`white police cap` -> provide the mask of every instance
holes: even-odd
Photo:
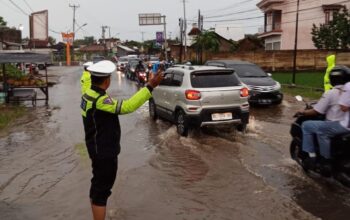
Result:
[[[116,69],[116,67],[114,63],[108,60],[103,60],[88,67],[87,69],[91,74],[92,75],[99,77],[103,77],[110,76]]]
[[[84,67],[88,67],[94,64],[93,63],[93,62],[90,61],[83,64]]]

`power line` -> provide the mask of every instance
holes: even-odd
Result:
[[[35,12],[33,10],[26,0],[23,0],[24,2],[31,11],[31,12]]]
[[[23,13],[21,14],[27,15],[25,16],[30,16],[30,14],[29,14],[23,10],[20,6],[11,0],[8,1],[19,10]],[[40,22],[36,24],[42,25],[40,26],[45,27],[46,27],[44,23],[41,19],[40,17],[39,20]],[[50,28],[48,28],[49,31],[57,34],[60,34],[60,32],[58,32]]]
[[[234,19],[217,20],[206,20],[205,22],[213,23],[226,22],[235,21],[250,20],[262,18],[264,18],[264,16],[257,16],[255,17],[242,18]],[[300,9],[299,12],[307,11],[315,9],[319,9],[321,7],[319,6],[315,6],[317,7],[313,7],[302,9]],[[331,4],[332,5],[346,3],[350,0],[345,0],[347,1],[342,1]],[[284,12],[281,14],[286,14],[295,13],[298,11],[286,11],[288,12]]]
[[[232,15],[241,14],[254,11],[258,11],[259,10],[257,7],[256,9],[252,9],[241,11],[232,12],[227,14],[220,15],[208,16],[204,18],[218,18],[230,16]],[[297,2],[297,0],[295,0],[295,1],[283,3],[281,4],[278,5],[280,6],[287,5]],[[312,0],[306,3],[310,4],[309,3],[311,2],[318,1],[320,0]],[[295,11],[290,12],[292,13],[297,12]],[[290,13],[288,12],[283,13],[285,14]],[[316,7],[314,8],[318,8],[320,7]],[[302,11],[301,9],[300,11]]]
[[[24,15],[29,16],[29,14],[27,13],[20,7],[14,2],[11,0],[9,0],[12,5],[13,5],[23,13]]]
[[[240,14],[254,11],[258,11],[260,9],[254,8],[256,9],[252,9],[244,11],[235,12],[227,14],[220,15],[214,16],[204,16],[204,18],[215,18],[224,17],[232,15]]]
[[[236,3],[222,8],[210,10],[204,11],[204,13],[208,13],[215,12],[224,11],[230,9],[234,7],[241,6],[241,5],[249,2],[253,1],[255,0],[243,0],[245,1],[238,2]]]

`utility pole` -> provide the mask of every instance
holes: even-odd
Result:
[[[168,50],[167,52],[168,44],[167,37],[167,33],[166,24],[167,26],[166,20],[166,16],[162,16],[164,20],[164,38],[165,42],[164,43],[165,59],[166,63],[168,60]]]
[[[179,58],[179,62],[182,63],[183,49],[183,19],[181,18],[179,19],[180,33],[180,51]]]
[[[107,52],[107,47],[105,39],[105,35],[106,29],[109,27],[107,26],[103,25],[105,26],[101,26],[102,30],[102,38],[105,51],[106,54]]]
[[[72,28],[73,32],[73,36],[72,47],[72,59],[74,62],[74,46],[75,34],[75,30],[76,18],[75,20],[76,11],[80,6],[81,5],[77,5],[73,4],[74,5],[69,4],[69,7],[73,8],[73,30]]]
[[[144,36],[145,32],[141,32],[142,38],[142,44],[144,41]]]
[[[297,4],[296,17],[296,21],[295,38],[294,52],[293,69],[293,73],[292,84],[295,85],[296,81],[296,72],[297,58],[297,54],[298,38],[298,31],[299,15],[299,6],[300,0],[297,0]]]
[[[184,31],[184,39],[185,47],[184,60],[186,60],[187,50],[187,26],[186,11],[186,0],[183,0],[184,17],[184,29],[183,27]]]

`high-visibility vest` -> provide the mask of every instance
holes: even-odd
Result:
[[[326,72],[324,78],[324,88],[325,92],[331,90],[333,87],[330,82],[330,73],[335,66],[336,58],[336,56],[335,55],[331,55],[327,57],[327,64],[328,64]]]

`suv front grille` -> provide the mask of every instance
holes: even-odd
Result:
[[[260,92],[270,92],[275,91],[279,89],[279,87],[276,83],[276,85],[270,86],[248,86],[250,90]]]

